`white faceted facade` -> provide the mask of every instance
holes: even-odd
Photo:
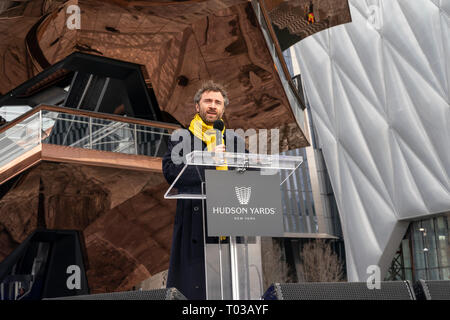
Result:
[[[390,264],[410,221],[450,211],[450,0],[349,0],[353,22],[325,30],[301,41],[295,48],[299,62],[306,95],[335,194],[341,220],[346,250],[348,281],[366,281],[369,276],[367,268],[372,265],[380,266],[382,278]]]

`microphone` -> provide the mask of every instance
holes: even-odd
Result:
[[[216,139],[216,146],[222,144],[222,137],[223,139],[222,131],[224,128],[224,124],[222,120],[219,119],[215,121],[214,120],[213,127],[215,129]],[[219,163],[223,163],[224,161],[221,155],[219,158],[220,159],[216,159]]]
[[[216,146],[222,144],[222,137],[223,139],[222,131],[224,128],[224,122],[221,120],[219,119],[215,121],[214,120],[213,127],[215,129],[216,137]]]

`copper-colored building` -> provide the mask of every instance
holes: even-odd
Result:
[[[30,1],[3,1],[0,6],[0,106],[5,107],[24,106],[0,131],[14,140],[12,129],[21,127],[20,138],[27,137],[26,143],[15,147],[5,141],[0,158],[0,261],[6,257],[37,228],[78,230],[82,232],[88,259],[87,276],[91,293],[129,290],[168,267],[175,202],[164,200],[163,195],[168,186],[161,173],[161,156],[164,150],[164,141],[173,130],[188,126],[195,112],[192,98],[202,81],[210,79],[220,82],[228,89],[230,101],[223,119],[227,128],[244,129],[279,129],[279,144],[281,152],[310,146],[310,131],[301,92],[292,80],[282,54],[287,45],[325,28],[350,21],[346,1],[318,1],[314,10],[316,22],[313,27],[288,18],[303,16],[308,1],[288,1],[201,0],[183,1],[71,0],[34,0]],[[317,218],[319,227],[314,233],[325,235],[330,233],[319,211]],[[104,136],[87,131],[93,125],[104,131]],[[107,126],[115,126],[115,132],[108,131]],[[38,129],[34,128],[33,121],[39,121]]]

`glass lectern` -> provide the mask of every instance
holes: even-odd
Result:
[[[207,300],[245,300],[260,299],[263,293],[262,266],[260,238],[268,234],[259,234],[257,229],[253,229],[251,233],[228,236],[234,233],[224,234],[211,244],[206,238],[217,235],[206,234],[206,217],[208,180],[202,182],[201,194],[179,194],[173,189],[176,183],[188,166],[227,167],[228,171],[222,174],[251,175],[247,172],[256,171],[262,176],[267,176],[271,179],[278,179],[281,186],[303,161],[302,157],[274,155],[241,153],[217,153],[202,151],[193,151],[186,156],[186,162],[182,170],[167,191],[164,197],[168,199],[203,199],[203,217],[206,293]],[[287,170],[289,174],[282,182],[278,173],[282,170]],[[282,213],[276,218],[281,220],[282,225]],[[276,236],[283,237],[282,231]],[[244,219],[242,216],[236,219]]]

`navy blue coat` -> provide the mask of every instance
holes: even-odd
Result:
[[[175,287],[184,295],[189,299],[196,300],[206,300],[205,281],[204,254],[203,223],[202,214],[202,200],[194,199],[178,199],[174,224],[170,260],[167,283],[167,287]],[[179,193],[201,193],[201,182],[205,179],[204,169],[215,169],[215,167],[193,166],[188,166],[181,177],[177,182],[175,186]],[[184,164],[177,165],[172,162],[171,155],[173,147],[182,141],[175,142],[169,141],[167,151],[163,158],[163,173],[168,183],[171,185],[184,166]],[[227,151],[232,148],[227,144],[227,138],[234,143],[234,150],[238,150],[238,143],[242,149],[244,142],[238,135],[229,136],[225,135],[224,138]],[[180,154],[180,156],[184,156],[194,149],[194,145],[199,146],[201,141],[190,132],[191,140],[191,149],[185,154]],[[202,149],[206,151],[206,144],[201,142]],[[193,140],[197,140],[196,144]]]

